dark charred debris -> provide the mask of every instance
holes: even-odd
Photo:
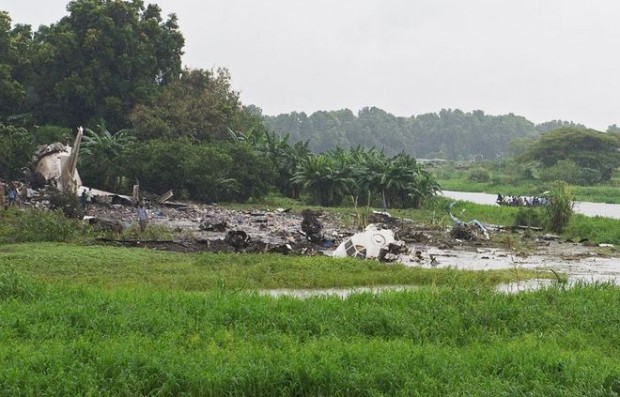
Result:
[[[429,247],[447,249],[463,245],[478,246],[488,244],[487,237],[489,229],[476,221],[464,222],[454,218],[454,225],[447,230],[435,225],[421,225],[409,219],[394,217],[386,212],[374,212],[366,217],[368,227],[362,231],[351,225],[357,224],[354,214],[339,215],[324,211],[307,209],[298,214],[288,209],[259,209],[243,211],[226,209],[218,205],[198,205],[170,201],[172,193],[168,192],[161,196],[145,194],[138,197],[147,206],[150,225],[163,226],[172,232],[172,239],[166,240],[132,239],[117,237],[137,222],[136,215],[137,200],[133,197],[106,192],[79,186],[77,192],[92,194],[92,201],[87,207],[71,212],[107,237],[97,238],[95,242],[99,244],[167,250],[183,252],[244,253],[275,253],[289,255],[314,255],[346,256],[390,262],[397,261],[408,255],[421,260],[421,252],[426,252]],[[30,200],[20,203],[23,208],[31,207],[45,209],[61,208],[64,204],[55,198],[59,195],[58,189],[50,183],[35,191]],[[71,203],[73,207],[80,206],[79,200]],[[337,255],[339,248],[345,254]]]

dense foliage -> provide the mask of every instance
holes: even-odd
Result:
[[[94,120],[105,119],[114,130],[127,126],[127,114],[136,104],[151,100],[157,93],[160,87],[176,79],[181,71],[181,57],[184,40],[178,28],[176,18],[173,14],[166,20],[162,20],[160,7],[151,3],[145,7],[143,0],[117,1],[77,0],[69,3],[67,7],[70,15],[47,27],[43,25],[33,37],[32,50],[33,73],[27,81],[29,89],[32,90],[30,109],[40,118],[52,123],[74,126],[90,123]]]
[[[542,132],[559,127],[582,129],[581,125],[558,120],[536,125],[517,115],[490,116],[479,110],[468,113],[452,109],[409,117],[397,117],[375,107],[361,109],[356,115],[349,109],[311,114],[295,113],[267,117],[254,105],[244,106],[231,86],[231,76],[227,70],[182,69],[181,58],[184,42],[174,13],[164,19],[158,6],[139,0],[73,0],[67,4],[68,15],[53,25],[40,27],[34,32],[29,25],[12,25],[8,13],[0,12],[0,151],[0,179],[22,179],[36,145],[59,141],[71,143],[77,126],[87,127],[78,167],[85,185],[128,194],[136,181],[144,190],[160,194],[172,188],[178,197],[209,201],[258,199],[274,189],[291,198],[307,198],[307,202],[333,206],[347,201],[385,207],[417,207],[440,188],[434,178],[416,161],[416,157],[430,158],[487,160],[528,151],[530,143]],[[573,156],[547,167],[539,175],[546,180],[562,179],[572,183],[604,182],[617,163],[605,156],[599,163]],[[470,179],[477,182],[493,179],[490,173],[480,168]]]
[[[0,179],[5,180],[13,180],[23,177],[22,168],[31,161],[30,159],[35,147],[33,137],[26,129],[19,127],[8,125],[0,122]]]
[[[584,184],[591,184],[610,180],[612,174],[620,164],[620,134],[604,133],[592,130],[570,128],[561,128],[544,134],[519,157],[524,161],[537,161],[552,175],[551,179],[568,179],[572,173],[574,180],[568,182],[580,182]],[[564,175],[564,178],[558,178],[557,175]],[[568,175],[564,174],[568,171]]]
[[[326,112],[320,111],[307,116],[304,112],[265,117],[266,126],[279,134],[290,134],[292,141],[310,141],[310,149],[321,152],[338,147],[354,147],[360,145],[368,148],[375,147],[393,155],[403,151],[420,158],[440,158],[452,160],[486,159],[490,160],[510,155],[514,148],[509,143],[515,140],[530,141],[542,132],[568,125],[582,128],[582,126],[560,121],[554,121],[536,125],[522,117],[511,114],[499,116],[487,115],[479,110],[469,113],[456,109],[444,109],[439,112],[407,117],[398,117],[375,107],[361,109],[356,116],[350,109]]]

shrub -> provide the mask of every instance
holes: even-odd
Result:
[[[542,213],[536,208],[521,207],[515,215],[515,219],[513,225],[516,226],[541,227],[544,225]]]
[[[485,183],[489,181],[491,177],[491,176],[488,170],[480,167],[471,170],[468,175],[467,179],[472,182]]]
[[[571,187],[562,181],[555,181],[552,186],[549,196],[549,203],[544,207],[545,211],[545,222],[546,228],[557,233],[561,233],[564,227],[568,224],[573,213],[573,207],[575,198]]]
[[[584,168],[580,166],[572,160],[561,160],[553,166],[545,168],[541,171],[541,178],[545,181],[549,181],[560,180],[570,184],[586,186],[592,185],[601,181],[602,175],[599,170],[591,168]]]
[[[84,212],[79,199],[75,193],[62,192],[58,190],[55,190],[51,192],[49,200],[49,205],[51,210],[58,210],[62,212],[65,216],[71,218],[82,219],[84,215]]]

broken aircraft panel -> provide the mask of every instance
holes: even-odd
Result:
[[[355,257],[360,259],[375,258],[380,258],[383,253],[390,249],[390,245],[396,243],[393,230],[387,229],[379,229],[376,225],[371,224],[362,232],[356,234],[341,243],[332,255],[338,257]]]

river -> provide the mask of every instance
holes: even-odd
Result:
[[[582,214],[588,216],[598,216],[616,219],[620,219],[620,204],[611,204],[588,202],[581,202],[575,202],[574,209],[576,213]],[[486,193],[470,192],[444,191],[443,190],[442,195],[455,200],[467,201],[487,205],[496,205],[496,201],[497,195],[490,194]]]

